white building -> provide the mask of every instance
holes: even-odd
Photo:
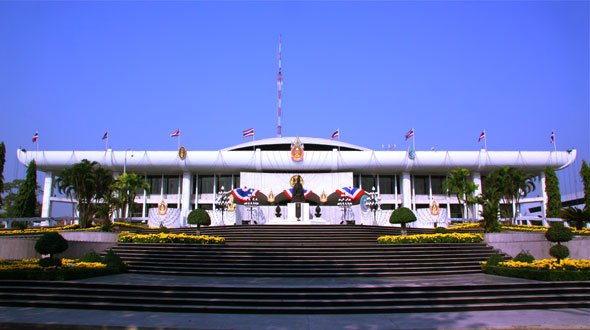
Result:
[[[378,151],[334,140],[300,137],[282,137],[249,142],[217,151],[187,151],[182,155],[177,151],[116,151],[109,149],[105,151],[17,151],[18,160],[25,165],[35,159],[39,171],[45,172],[42,217],[51,217],[52,203],[69,201],[54,194],[54,179],[65,168],[86,159],[97,162],[117,174],[126,171],[144,175],[151,187],[135,200],[142,208],[135,215],[147,218],[149,209],[155,209],[163,199],[170,209],[178,208],[181,215],[176,225],[186,225],[186,215],[194,208],[212,209],[216,224],[222,224],[216,211],[215,197],[222,186],[228,191],[240,187],[256,188],[266,195],[277,195],[290,187],[290,179],[295,175],[302,175],[304,187],[318,195],[324,193],[328,195],[343,187],[358,187],[368,191],[375,187],[381,199],[381,210],[378,218],[359,205],[353,207],[357,223],[387,224],[388,211],[401,205],[415,210],[423,225],[427,225],[429,215],[425,212],[434,200],[440,207],[442,219],[458,217],[460,206],[455,197],[447,196],[440,186],[448,173],[455,168],[468,168],[481,193],[482,176],[501,166],[509,165],[540,176],[539,190],[542,196],[523,198],[522,203],[538,202],[545,206],[544,170],[548,165],[558,170],[573,164],[577,151],[418,151],[410,153],[403,151]],[[274,217],[276,206],[258,206],[257,211],[259,223],[279,223],[289,218],[287,206],[283,204],[281,218]],[[322,206],[322,215],[319,219],[313,216],[315,205],[311,205],[307,220],[319,220],[329,223],[341,223],[341,214],[338,206]],[[237,206],[238,212],[226,212],[223,224],[239,222],[243,206]]]

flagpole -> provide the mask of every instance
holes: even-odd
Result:
[[[557,150],[556,143],[555,130],[552,131],[553,137],[553,141],[554,149],[555,153]]]
[[[484,131],[484,148],[487,152],[487,134],[485,128]]]
[[[415,142],[415,130],[416,129],[412,128],[413,132],[412,138],[413,144],[413,149],[414,153],[416,153]]]
[[[108,150],[108,147],[109,135],[107,130],[107,137],[105,143],[105,150]]]

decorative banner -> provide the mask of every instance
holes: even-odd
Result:
[[[291,144],[291,157],[293,161],[298,162],[302,161],[303,160],[304,152],[304,146],[299,139],[300,138],[296,138],[295,142]]]
[[[255,195],[258,193],[258,189],[245,187],[243,188],[238,188],[231,190],[231,194],[239,201],[243,203],[249,200],[251,196]]]
[[[362,196],[365,192],[364,190],[356,187],[344,187],[336,190],[340,195],[344,195],[349,197],[350,198],[354,201],[355,201]]]
[[[289,188],[291,189],[284,190],[285,195],[291,200],[292,200],[293,196],[293,188]],[[312,192],[311,190],[303,189],[304,200],[305,199],[306,199],[310,196]]]
[[[360,202],[361,211],[364,213],[370,211],[369,204],[369,196],[365,195],[362,195]]]
[[[159,215],[166,215],[168,210],[167,204],[165,200],[163,198],[160,203],[158,205],[158,211]]]
[[[187,152],[184,146],[181,146],[178,151],[178,155],[181,160],[185,160],[187,153]]]
[[[415,150],[414,150],[412,146],[411,145],[408,149],[408,155],[409,159],[414,160],[416,156]]]

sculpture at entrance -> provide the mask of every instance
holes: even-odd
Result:
[[[292,202],[296,203],[300,202],[298,203],[304,202],[304,191],[303,186],[301,182],[301,178],[298,176],[295,181],[294,185],[293,186]]]

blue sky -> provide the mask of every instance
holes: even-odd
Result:
[[[562,193],[573,192],[581,159],[590,160],[589,1],[397,2],[0,2],[0,109],[3,123],[0,138],[7,146],[6,181],[25,175],[24,167],[16,164],[16,148],[35,149],[30,137],[38,130],[40,150],[104,150],[102,135],[108,129],[113,149],[174,150],[178,146],[169,133],[180,127],[182,144],[189,150],[215,150],[244,142],[240,131],[254,126],[257,139],[276,136],[277,112],[276,84],[278,36],[283,35],[283,136],[329,137],[336,128],[341,128],[341,140],[375,149],[390,144],[405,150],[404,134],[414,126],[417,150],[477,150],[483,146],[476,141],[482,129],[486,129],[488,150],[553,150],[548,136],[555,129],[558,149],[578,148],[578,160],[572,170],[562,173]]]

